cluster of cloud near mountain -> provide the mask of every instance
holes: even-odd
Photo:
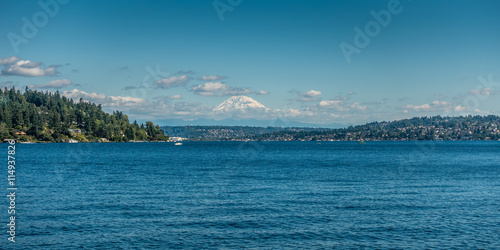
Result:
[[[57,67],[60,65],[51,65],[47,67],[43,67],[43,63],[39,62],[32,62],[28,60],[22,60],[20,57],[14,56],[10,57],[0,59],[0,66],[3,66],[3,69],[0,70],[0,75],[8,75],[29,77],[46,76],[53,76],[58,75]]]
[[[139,98],[132,97],[112,96],[106,96],[105,94],[89,93],[76,89],[71,90],[67,90],[63,92],[63,95],[76,101],[80,100],[80,97],[82,100],[89,101],[95,103],[100,104],[105,107],[114,107],[112,108],[121,107],[127,107],[146,104],[147,102],[146,100]]]
[[[209,96],[224,96],[245,95],[250,94],[254,92],[253,90],[246,88],[236,88],[220,82],[210,82],[202,84],[195,86],[194,85],[191,89],[194,93],[198,95]]]
[[[201,84],[194,84],[187,89],[197,95],[208,96],[213,96],[217,97],[221,96],[225,96],[246,95],[250,94],[265,95],[270,93],[264,90],[256,91],[250,88],[242,87],[233,87],[221,81],[227,78],[226,76],[214,75],[203,75],[195,80],[204,81],[208,81]],[[188,83],[196,79],[185,74],[181,75],[171,76],[167,78],[163,78],[154,82],[154,89],[167,89],[179,87],[186,87]],[[139,87],[128,86],[123,89],[127,90],[132,89],[136,89]],[[193,72],[187,71],[188,72],[192,73]]]

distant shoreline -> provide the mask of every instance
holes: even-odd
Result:
[[[338,141],[310,141],[292,140],[288,141],[282,140],[271,140],[267,141],[257,140],[247,140],[249,141],[241,140],[185,140],[184,142],[195,142],[193,143],[202,142],[241,142],[245,143],[260,142],[266,143],[267,142],[301,142],[320,143],[341,142],[345,142],[358,143],[361,141],[336,140]],[[496,140],[365,140],[361,142],[364,142],[409,142],[500,142],[500,139]],[[86,144],[90,143],[107,144],[119,144],[128,143],[132,144],[139,143],[164,143],[173,144],[178,143],[174,141],[166,142],[152,141],[150,142],[76,142],[78,143],[67,142],[16,142],[16,144],[75,144],[82,143]]]

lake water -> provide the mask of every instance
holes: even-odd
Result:
[[[369,142],[362,144],[346,142],[186,142],[181,146],[165,143],[17,144],[17,232],[16,243],[7,242],[8,234],[3,230],[2,248],[16,249],[127,248],[290,248],[500,248],[500,142]],[[7,202],[5,198],[1,205],[3,229],[8,221]],[[4,163],[4,186],[6,191],[7,168]]]

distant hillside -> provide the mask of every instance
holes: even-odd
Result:
[[[338,129],[304,128],[258,127],[230,126],[165,126],[161,129],[171,136],[187,138],[193,140],[254,140],[287,141],[301,140],[306,141],[319,141],[336,140],[340,141],[377,140],[396,140],[400,141],[411,140],[496,140],[500,139],[500,117],[491,115],[489,116],[471,116],[449,117],[433,116],[435,117],[418,117],[388,122],[374,122],[361,125]]]
[[[492,115],[486,116],[472,116],[451,117],[443,117],[439,116],[429,117],[419,117],[389,122],[374,122],[363,125],[353,126],[346,128],[320,131],[302,132],[277,132],[264,134],[250,138],[256,140],[297,140],[314,141],[335,140],[346,141],[369,140],[475,140],[496,140],[500,139],[500,117]]]
[[[237,138],[249,138],[265,134],[285,131],[289,132],[310,131],[320,131],[326,129],[308,128],[292,128],[270,127],[261,127],[239,126],[164,126],[160,128],[171,137],[180,137],[192,140],[231,140]]]
[[[322,124],[304,123],[292,121],[276,119],[272,120],[242,119],[236,119],[230,118],[221,120],[209,119],[199,118],[201,119],[197,119],[186,121],[182,119],[165,119],[153,120],[155,124],[160,124],[164,126],[220,126],[259,127],[291,127],[314,128],[318,127],[321,128],[330,128],[328,129],[345,128],[351,124],[330,123],[332,124]]]
[[[130,124],[127,116],[119,111],[109,114],[103,111],[100,105],[87,102],[81,99],[77,102],[60,95],[59,92],[52,93],[35,91],[27,88],[22,94],[19,90],[6,88],[0,91],[0,139],[15,138],[24,141],[38,141],[57,142],[73,140],[78,141],[112,141],[116,142],[134,140],[167,140],[168,138],[159,127],[151,122],[140,125],[136,122]]]

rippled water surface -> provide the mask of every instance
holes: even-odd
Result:
[[[242,247],[263,248],[470,248],[500,248],[500,142],[369,142],[362,144],[342,142],[186,142],[181,146],[175,146],[171,143],[47,144],[18,144],[16,150],[18,169],[17,236],[15,244],[9,243],[5,232],[1,248],[26,249],[111,248],[238,248]],[[2,221],[7,223],[8,217],[5,211]],[[7,211],[5,199],[2,210]]]

